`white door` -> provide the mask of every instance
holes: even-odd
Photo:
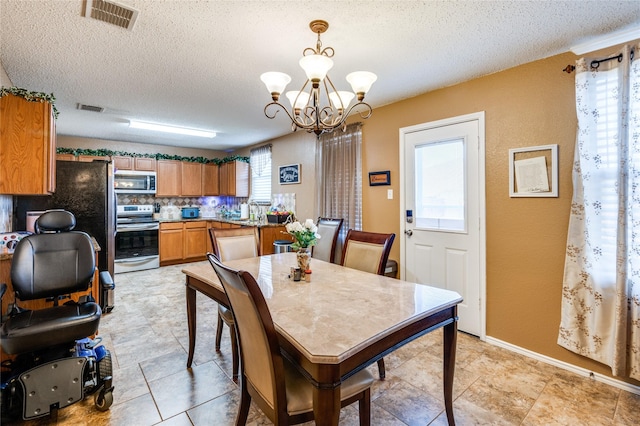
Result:
[[[458,292],[465,299],[458,307],[459,320],[458,329],[485,338],[484,296],[485,274],[484,173],[484,113],[479,113],[400,129],[401,173],[401,276],[404,280],[422,283]]]

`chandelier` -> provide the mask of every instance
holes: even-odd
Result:
[[[350,84],[354,93],[347,91],[338,91],[327,74],[333,65],[334,50],[330,47],[322,48],[320,37],[328,28],[329,24],[322,20],[314,20],[309,25],[312,31],[318,35],[316,48],[304,48],[302,59],[298,62],[306,74],[307,78],[300,91],[289,91],[285,94],[291,104],[291,112],[279,101],[280,96],[291,79],[289,75],[279,72],[264,72],[260,77],[271,94],[273,101],[267,104],[264,109],[264,114],[272,120],[280,109],[284,110],[292,122],[292,132],[300,128],[318,135],[340,128],[344,131],[346,127],[346,119],[354,109],[358,108],[363,119],[370,118],[372,111],[371,106],[364,102],[365,95],[377,78],[375,74],[365,71],[352,72],[345,77]],[[356,103],[350,106],[354,97],[358,99]]]

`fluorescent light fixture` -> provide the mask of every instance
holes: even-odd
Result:
[[[587,42],[574,46],[570,49],[575,55],[580,55],[588,53],[620,44],[635,40],[640,38],[640,28],[634,27],[601,36],[602,37],[597,37]]]
[[[143,122],[135,120],[129,120],[129,127],[133,128],[156,131],[168,133],[180,134],[194,136],[210,138],[214,138],[217,134],[215,132],[193,129],[181,127],[165,125],[153,123]]]

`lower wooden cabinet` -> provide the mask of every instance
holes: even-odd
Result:
[[[166,222],[160,223],[159,242],[159,248],[160,262],[161,266],[186,262],[202,260],[206,259],[206,254],[210,247],[208,243],[208,222],[204,220],[196,221],[172,222]]]
[[[273,243],[277,240],[288,240],[293,241],[293,236],[285,232],[285,226],[284,225],[280,226],[268,226],[260,227],[259,231],[260,245],[260,254],[265,255],[274,254],[275,252]]]
[[[206,255],[208,234],[207,227],[207,221],[198,221],[194,222],[184,222],[184,256],[185,260],[197,260],[204,259]]]
[[[202,260],[206,260],[206,252],[213,252],[213,250],[209,234],[209,228],[240,228],[242,225],[221,221],[192,220],[194,221],[168,222],[160,223],[159,244],[160,262],[161,266]],[[275,253],[273,244],[277,240],[289,240],[293,241],[293,237],[285,232],[285,226],[259,226],[260,255],[266,255]]]
[[[181,263],[184,258],[183,237],[183,222],[167,222],[160,224],[159,241],[159,250],[160,262],[162,266],[174,263]]]

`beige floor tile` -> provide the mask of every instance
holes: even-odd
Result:
[[[116,309],[102,317],[100,328],[104,346],[111,351],[114,368],[114,403],[109,411],[97,412],[92,397],[60,410],[57,423],[46,419],[12,424],[32,426],[49,425],[116,425],[131,426],[160,424],[164,426],[234,425],[239,398],[239,387],[231,381],[231,353],[228,329],[224,329],[221,352],[214,350],[217,304],[203,295],[197,295],[197,334],[193,369],[186,369],[188,345],[183,264],[151,270],[116,275]],[[640,396],[611,387],[483,342],[473,336],[458,332],[454,395],[454,412],[457,425],[640,425]],[[371,393],[371,424],[375,426],[446,425],[442,384],[442,330],[437,330],[415,340],[385,357],[387,380],[374,380]],[[341,410],[341,426],[354,426],[360,423],[356,404]],[[256,426],[273,424],[252,404],[247,425]],[[377,367],[374,363],[368,368],[377,379]]]

